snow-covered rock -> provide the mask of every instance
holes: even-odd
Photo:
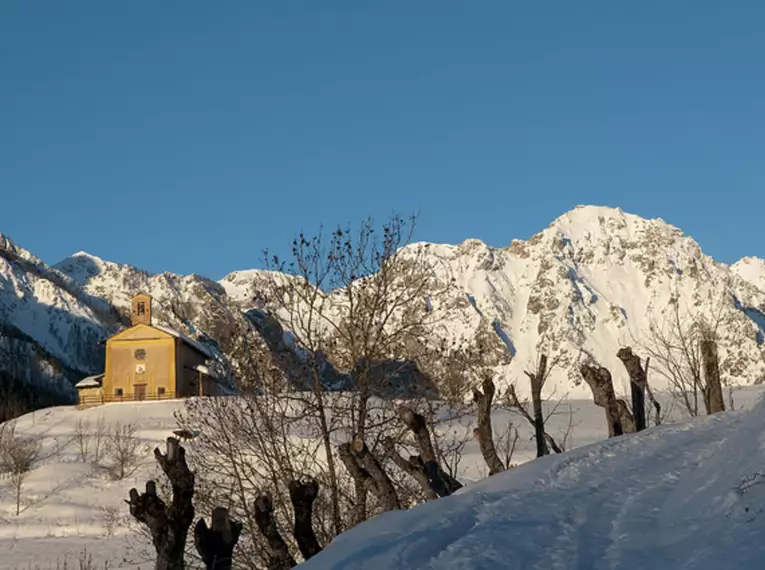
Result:
[[[745,257],[731,266],[731,270],[741,278],[762,291],[765,291],[765,259],[754,257]]]

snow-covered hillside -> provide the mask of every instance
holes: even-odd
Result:
[[[718,327],[723,382],[733,385],[748,385],[765,381],[765,261],[749,257],[730,267],[705,255],[695,241],[661,219],[649,220],[608,207],[582,206],[567,213],[527,241],[513,240],[508,247],[492,247],[472,238],[459,245],[412,244],[408,250],[423,249],[425,262],[435,267],[442,282],[450,283],[449,293],[432,304],[437,338],[464,339],[470,343],[480,339],[502,385],[517,381],[520,394],[528,391],[524,373],[543,350],[557,359],[557,367],[544,388],[548,394],[588,397],[589,391],[580,378],[578,366],[583,359],[593,358],[613,371],[617,390],[626,389],[626,376],[615,354],[624,344],[638,348],[650,342],[649,326],[664,326],[676,306],[683,321],[702,318],[720,323]],[[33,369],[32,363],[60,383],[99,370],[101,348],[95,343],[126,323],[130,295],[142,290],[154,296],[156,322],[184,331],[207,345],[229,363],[240,345],[261,342],[261,330],[245,313],[257,305],[259,284],[268,276],[262,269],[233,272],[218,283],[197,275],[151,274],[131,266],[112,263],[81,252],[51,267],[3,237],[0,243],[0,373],[4,368]],[[652,382],[658,390],[665,386],[659,362],[652,362]],[[71,371],[68,375],[55,372],[56,368]]]
[[[696,549],[704,557],[703,545],[721,546],[738,539],[740,547],[756,533],[749,546],[761,549],[760,501],[749,503],[750,495],[758,497],[765,451],[758,447],[765,437],[763,404],[750,414],[739,411],[686,423],[672,424],[605,442],[606,428],[603,411],[588,401],[567,401],[548,422],[547,430],[557,438],[573,424],[568,443],[573,452],[536,461],[531,428],[514,412],[494,412],[496,429],[511,421],[521,430],[513,463],[531,462],[483,483],[487,470],[476,441],[469,439],[460,464],[460,478],[468,485],[458,496],[419,506],[410,512],[383,515],[339,538],[306,568],[561,568],[684,567],[666,563],[676,544],[681,561],[692,551],[690,528],[701,534]],[[23,484],[20,516],[15,514],[15,497],[10,480],[0,478],[0,570],[70,566],[86,548],[99,568],[106,561],[111,569],[152,568],[150,540],[136,531],[124,502],[130,489],[160,474],[151,452],[178,428],[173,414],[185,406],[182,401],[113,403],[85,410],[67,406],[39,410],[17,419],[16,432],[41,443],[40,455]],[[125,425],[136,425],[140,456],[136,470],[119,482],[108,473],[113,461],[106,455],[93,464],[99,424],[108,432]],[[735,409],[751,410],[765,391],[765,386],[734,390]],[[88,433],[88,459],[83,462],[77,432]],[[448,429],[471,430],[476,418],[466,417]],[[652,555],[643,566],[631,557],[632,548],[638,557]],[[750,527],[743,523],[747,505],[754,520]],[[708,502],[702,503],[699,493],[708,493]],[[664,402],[671,418],[673,406]],[[193,450],[194,439],[184,445]]]
[[[458,491],[457,495],[415,507],[410,511],[385,513],[339,536],[323,552],[303,565],[307,569],[348,570],[362,568],[367,570],[430,569],[448,570],[541,569],[640,569],[658,568],[719,570],[725,568],[759,568],[764,566],[765,498],[765,401],[748,412],[720,414],[678,424],[661,426],[636,435],[618,437],[561,455],[544,457]]]
[[[147,551],[146,541],[139,539],[127,523],[129,517],[124,500],[130,487],[143,487],[147,478],[156,476],[156,465],[150,450],[166,441],[176,427],[174,412],[182,408],[184,402],[176,400],[163,402],[117,403],[84,410],[68,406],[49,408],[27,414],[16,421],[16,433],[40,442],[41,448],[38,460],[23,484],[20,516],[15,515],[15,494],[8,478],[0,479],[0,569],[17,568],[54,567],[67,561],[70,568],[86,547],[100,566],[108,560],[110,568],[137,568],[133,561],[141,561]],[[136,471],[120,482],[113,480],[108,470],[111,463],[105,451],[108,435],[118,426],[136,425],[140,457]],[[89,450],[87,460],[83,461],[77,439],[77,431],[86,431]],[[93,461],[100,422],[106,432],[101,441],[101,459],[97,465]],[[83,430],[77,430],[79,421]]]

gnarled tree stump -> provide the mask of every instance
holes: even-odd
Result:
[[[195,479],[186,462],[184,449],[175,438],[169,437],[166,444],[166,454],[162,454],[157,447],[154,452],[155,458],[172,485],[172,501],[169,506],[157,495],[155,481],[147,481],[145,492],[141,494],[134,488],[130,490],[128,503],[131,515],[138,521],[148,526],[157,556],[155,570],[181,570],[185,569],[184,551],[189,528],[194,518],[194,508],[192,502],[194,491]]]
[[[194,535],[196,549],[203,561],[207,570],[228,570],[232,569],[233,552],[241,534],[243,526],[241,522],[229,518],[228,510],[222,507],[217,507],[212,511],[211,524],[209,528],[204,519],[200,518],[195,526]]]

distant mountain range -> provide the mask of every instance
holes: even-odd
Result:
[[[720,315],[719,340],[723,378],[727,383],[744,385],[765,381],[765,260],[748,256],[730,267],[705,255],[695,241],[661,219],[649,220],[611,208],[584,205],[566,213],[527,241],[513,240],[508,247],[492,247],[472,238],[459,245],[415,244],[455,284],[448,297],[432,308],[439,316],[437,337],[482,339],[492,347],[499,384],[518,381],[519,392],[526,392],[524,372],[543,350],[559,357],[545,390],[556,395],[588,396],[588,390],[579,379],[578,365],[585,356],[594,358],[614,371],[618,391],[627,385],[616,351],[623,345],[638,346],[647,340],[649,324],[665,321],[670,304],[676,301],[682,316]],[[262,342],[265,333],[251,312],[262,270],[237,271],[216,282],[197,275],[151,274],[131,266],[109,262],[81,251],[51,267],[0,233],[0,372],[58,394],[63,402],[74,398],[72,383],[89,374],[101,371],[103,348],[98,342],[129,323],[129,299],[137,290],[153,295],[156,322],[179,330],[210,346],[224,365],[236,367],[236,347],[244,341]],[[659,374],[651,378],[657,390],[664,386]]]

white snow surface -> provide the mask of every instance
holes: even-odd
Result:
[[[731,266],[731,270],[743,279],[762,291],[765,291],[765,259],[754,257],[746,257]]]
[[[655,568],[692,569],[760,568],[765,566],[765,513],[765,403],[761,402],[750,412],[733,412],[649,429],[641,434],[624,436],[580,448],[568,453],[536,460],[460,490],[456,495],[419,506],[405,512],[386,513],[343,534],[303,567],[307,569],[363,570],[434,569],[444,570],[545,569],[644,569]]]
[[[71,406],[54,407],[27,414],[16,421],[16,434],[24,437],[38,439],[41,444],[40,458],[23,485],[20,516],[15,516],[15,496],[9,480],[0,478],[0,569],[41,567],[47,569],[67,561],[71,568],[84,548],[91,553],[98,567],[109,561],[109,568],[151,568],[145,559],[147,547],[146,541],[125,524],[130,519],[124,502],[131,487],[143,488],[148,478],[155,478],[158,471],[151,450],[165,441],[177,427],[173,413],[184,405],[180,399],[162,402],[117,403],[81,410]],[[78,421],[87,422],[90,434],[94,434],[100,417],[110,430],[120,425],[135,423],[142,446],[139,467],[124,480],[114,481],[108,472],[108,460],[103,460],[100,467],[80,460],[75,436]],[[115,527],[112,535],[108,536],[106,521],[109,511],[115,512]],[[95,435],[90,436],[91,451],[95,443]]]
[[[642,434],[607,441],[603,410],[586,401],[566,401],[547,423],[547,430],[560,441],[570,419],[574,425],[567,454],[534,461],[534,444],[529,427],[514,413],[496,412],[492,421],[498,432],[510,419],[521,431],[513,463],[529,463],[481,483],[487,472],[476,441],[468,440],[459,475],[467,487],[457,496],[420,506],[409,512],[383,515],[337,539],[306,568],[607,568],[642,568],[655,560],[660,568],[725,568],[730,566],[666,564],[672,555],[683,561],[692,553],[704,562],[704,548],[736,547],[743,557],[762,553],[761,541],[750,538],[763,530],[758,508],[764,502],[760,485],[765,455],[759,444],[764,436],[765,408],[759,403],[752,413],[739,411],[648,430]],[[150,544],[134,530],[124,501],[131,486],[140,488],[159,473],[150,451],[178,429],[173,414],[184,406],[183,401],[113,403],[81,411],[64,405],[27,414],[17,421],[16,433],[42,442],[41,455],[23,486],[21,515],[16,516],[14,497],[9,480],[0,478],[0,569],[54,568],[66,560],[71,564],[86,547],[97,566],[109,561],[110,569],[149,568]],[[98,467],[79,459],[75,435],[79,419],[87,423],[92,434],[100,417],[109,428],[134,422],[144,449],[137,470],[120,482],[107,474],[108,460]],[[762,386],[734,390],[736,409],[751,409],[765,390]],[[472,430],[476,418],[466,418],[449,429]],[[110,513],[116,524],[111,535],[105,523]],[[694,532],[700,536],[693,549]]]

